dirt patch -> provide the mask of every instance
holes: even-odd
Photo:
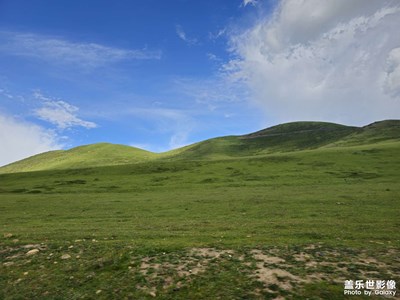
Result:
[[[200,273],[205,270],[208,263],[211,259],[218,258],[220,257],[221,253],[217,251],[211,249],[205,248],[200,251],[192,249],[187,257],[183,257],[177,262],[173,263],[169,262],[159,263],[152,262],[153,258],[148,257],[142,258],[140,265],[140,272],[144,275],[148,274],[150,269],[152,272],[150,273],[156,273],[162,270],[167,271],[176,271],[177,275],[182,277]]]
[[[272,256],[264,254],[261,250],[253,250],[250,252],[256,260],[262,261],[267,264],[280,264],[285,262],[285,259],[276,256]]]
[[[300,289],[305,284],[315,284],[319,282],[335,282],[340,285],[348,278],[386,278],[388,273],[391,278],[398,278],[397,272],[399,265],[396,261],[398,251],[389,251],[376,257],[372,257],[365,251],[357,251],[350,249],[345,249],[338,251],[337,249],[327,248],[319,244],[315,244],[304,247],[300,252],[298,247],[283,249],[272,248],[266,250],[254,249],[249,252],[255,261],[255,268],[252,276],[264,284],[264,291],[271,293],[281,290],[292,293]]]
[[[288,291],[293,289],[293,282],[300,283],[306,281],[284,269],[284,266],[288,266],[285,259],[277,256],[272,256],[263,252],[263,251],[256,249],[250,251],[253,257],[256,261],[256,269],[253,274],[256,279],[264,284],[264,290],[268,292],[273,292],[270,287],[275,286],[279,287],[279,289]],[[279,266],[279,268],[273,266]]]
[[[234,253],[234,251],[230,250],[220,250],[213,248],[192,248],[189,255],[198,256],[209,258],[218,258],[222,255],[231,255],[231,257]]]
[[[305,262],[309,261],[311,257],[310,255],[303,252],[302,252],[298,254],[294,254],[293,256],[295,260],[301,262]]]
[[[219,260],[232,258],[236,253],[232,250],[221,250],[213,248],[193,248],[188,250],[186,255],[179,256],[179,259],[172,259],[164,262],[165,257],[145,257],[141,258],[137,268],[135,269],[131,267],[131,272],[138,272],[147,279],[148,284],[139,286],[137,287],[149,294],[156,293],[156,289],[151,286],[156,286],[158,282],[162,281],[162,289],[166,290],[172,287],[179,289],[183,284],[188,284],[192,281],[194,277],[206,272],[211,263],[218,263]]]
[[[143,275],[149,275],[149,274],[153,276],[157,274],[160,270],[162,266],[161,264],[157,263],[151,263],[150,260],[152,260],[148,257],[146,257],[142,259],[140,266],[140,273]]]
[[[294,275],[287,271],[280,269],[271,269],[264,267],[262,263],[258,263],[257,268],[256,275],[261,282],[265,283],[266,288],[267,287],[273,284],[277,285],[282,289],[287,290],[291,290],[293,287],[290,281],[303,282],[305,281],[299,277]]]

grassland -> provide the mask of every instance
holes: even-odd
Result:
[[[400,268],[399,200],[400,190],[400,142],[392,125],[380,129],[378,124],[367,130],[340,127],[329,132],[327,140],[321,140],[324,130],[311,134],[306,128],[285,130],[284,135],[293,137],[279,148],[279,135],[268,135],[268,141],[275,140],[274,151],[265,149],[265,139],[231,137],[192,146],[165,155],[114,165],[22,172],[0,174],[0,299],[280,299],[343,299],[343,280],[399,280]],[[253,143],[244,154],[233,150],[240,142],[243,151],[243,140]],[[289,142],[297,151],[285,151]],[[383,299],[378,296],[364,299]]]

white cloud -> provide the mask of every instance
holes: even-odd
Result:
[[[163,152],[190,144],[189,137],[195,127],[195,122],[192,116],[194,112],[189,110],[158,107],[145,108],[141,107],[132,107],[127,103],[122,107],[116,107],[101,114],[97,117],[121,122],[129,118],[129,124],[137,124],[140,130],[145,130],[148,137],[156,136],[159,140],[153,144],[148,143],[149,140],[137,140],[129,144],[132,146],[137,147],[154,152]]]
[[[258,1],[256,0],[243,0],[242,5],[244,7],[248,6],[246,5],[251,5],[255,6],[256,5]]]
[[[1,43],[0,50],[10,55],[30,57],[51,63],[60,64],[68,64],[84,68],[94,68],[111,63],[128,60],[161,59],[161,51],[152,51],[145,49],[140,50],[124,49],[106,46],[94,43],[83,43],[73,42],[59,38],[53,38],[36,34],[3,32],[0,32],[0,39]]]
[[[64,101],[43,96],[40,92],[36,91],[34,94],[35,99],[41,100],[42,106],[34,111],[36,116],[40,119],[48,122],[55,125],[60,129],[65,129],[78,126],[83,127],[88,129],[98,127],[95,123],[83,120],[77,117],[78,108]]]
[[[28,123],[9,116],[4,114],[0,114],[0,139],[1,143],[0,150],[0,166],[5,165],[18,160],[40,153],[52,150],[61,149],[62,145],[59,144],[57,136],[52,132],[34,124]]]
[[[400,36],[397,31],[400,26],[400,3],[396,1],[335,0],[331,1],[310,0],[306,1],[292,0],[282,0],[272,13],[256,21],[254,25],[240,34],[231,35],[231,50],[236,57],[224,66],[227,73],[232,78],[244,81],[250,89],[257,104],[264,109],[269,119],[274,119],[274,122],[290,121],[302,119],[314,120],[318,119],[357,124],[364,124],[374,120],[400,117],[400,85],[399,81],[400,63]]]
[[[195,38],[191,38],[187,37],[187,36],[181,25],[176,25],[176,32],[179,38],[184,41],[188,44],[190,45],[194,45],[198,43],[198,40]]]
[[[184,146],[188,144],[188,139],[189,135],[193,129],[193,121],[187,112],[180,110],[164,108],[152,108],[150,109],[135,109],[131,111],[132,114],[136,114],[138,116],[146,116],[146,119],[152,119],[155,126],[157,126],[157,131],[170,135],[169,142],[169,149],[163,149],[164,151],[177,148]]]
[[[384,83],[384,88],[385,92],[393,97],[400,97],[400,47],[392,50],[389,54],[387,60],[386,73],[386,77]]]

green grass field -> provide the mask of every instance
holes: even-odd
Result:
[[[310,129],[308,124],[247,136],[215,139],[159,155],[133,149],[137,158],[123,158],[132,150],[119,145],[117,152],[110,144],[102,144],[103,152],[96,146],[66,151],[72,159],[57,152],[44,154],[1,168],[0,181],[0,299],[308,299],[347,299],[343,294],[344,280],[394,280],[400,283],[400,183],[400,146],[398,122],[377,123],[369,128],[337,127],[321,128],[321,123],[315,124]],[[92,163],[85,157],[87,164],[78,164],[79,169],[71,167],[72,162],[79,162],[81,150],[95,151],[100,160]],[[352,296],[348,299],[384,299],[380,296],[363,297]],[[121,159],[113,163],[109,153],[117,153]]]

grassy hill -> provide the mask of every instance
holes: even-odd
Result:
[[[225,159],[294,151],[314,149],[325,147],[349,146],[389,141],[395,141],[400,139],[400,120],[388,120],[371,124],[364,127],[356,127],[324,122],[295,122],[278,125],[250,134],[239,136],[230,136],[214,138],[160,154],[154,153],[133,147],[104,143],[82,146],[71,149],[47,152],[22,160],[0,168],[0,173],[35,171],[54,169],[86,168],[90,167],[107,166],[138,163],[153,160],[198,160]]]
[[[308,149],[314,149],[340,140],[349,135],[362,130],[359,128],[324,122],[293,122],[275,126],[250,134],[239,136],[232,136],[216,138],[208,140],[176,150],[176,155],[171,156],[178,159],[218,159],[259,155],[264,155],[274,153],[296,151]]]
[[[400,120],[386,120],[384,121],[378,121],[358,129],[351,134],[336,142],[335,142],[333,146],[344,146],[372,144],[376,143],[392,141],[400,141]]]
[[[291,123],[281,125],[248,135],[217,138],[159,155],[129,147],[106,144],[98,144],[42,154],[14,164],[15,168],[41,166],[45,171],[0,173],[0,299],[208,299],[212,298],[229,299],[348,299],[343,294],[343,280],[374,279],[400,281],[400,240],[398,211],[400,206],[400,158],[399,121],[383,121],[359,128],[326,123]],[[381,299],[381,296],[354,296],[358,299]]]
[[[242,176],[241,170],[229,167],[235,161],[249,163],[256,161],[276,162],[280,173],[284,162],[291,161],[291,157],[317,157],[313,163],[305,163],[306,166],[329,166],[335,164],[335,159],[339,159],[336,153],[345,153],[344,157],[354,162],[342,165],[342,174],[349,174],[354,171],[352,176],[375,177],[372,172],[360,173],[348,166],[362,162],[358,158],[363,158],[368,153],[375,157],[393,159],[393,156],[400,144],[400,120],[387,120],[373,123],[363,127],[354,127],[324,122],[295,122],[278,125],[250,134],[239,136],[228,136],[211,139],[160,154],[154,153],[133,147],[106,143],[101,143],[77,147],[69,150],[50,151],[11,164],[0,168],[0,175],[4,174],[5,178],[17,178],[8,182],[3,181],[8,188],[0,187],[0,191],[30,193],[44,193],[54,190],[69,190],[72,186],[75,191],[80,192],[81,179],[75,174],[94,174],[93,184],[86,184],[86,179],[82,180],[83,191],[95,192],[101,190],[120,188],[118,183],[124,175],[170,174],[187,174],[188,169],[194,171],[196,166],[228,165],[227,170],[233,170],[240,180],[248,180]],[[172,183],[178,178],[184,182],[184,177],[168,176],[160,179],[154,179],[154,186],[163,185],[166,181],[170,188],[175,187]],[[223,178],[213,176],[199,179],[199,183],[224,181],[225,171],[219,169],[214,172]],[[128,191],[140,190],[142,186],[152,186],[151,182],[145,182],[138,179],[130,185],[133,189]],[[48,178],[49,182],[54,177],[62,176],[68,178],[72,175],[73,179],[57,181],[54,185],[48,184],[42,185],[44,178]],[[112,175],[114,180],[106,180],[110,185],[103,185],[95,180],[104,173]],[[34,184],[36,175],[41,180],[29,187],[22,187],[19,178],[28,178]]]
[[[35,171],[53,169],[68,169],[81,168],[127,164],[142,162],[153,158],[155,154],[144,150],[129,146],[106,143],[97,143],[78,147],[68,150],[62,150],[52,151],[36,155],[0,168],[0,173]]]

